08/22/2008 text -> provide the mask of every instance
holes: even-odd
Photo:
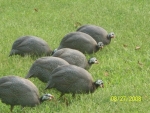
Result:
[[[126,101],[131,102],[141,102],[142,101],[142,97],[140,96],[111,96],[110,99],[110,101],[115,102],[119,101],[122,102],[126,102],[124,101],[128,102]]]

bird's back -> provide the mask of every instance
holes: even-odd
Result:
[[[2,78],[0,78],[0,97],[2,101],[3,102],[7,104],[13,105],[30,106],[34,106],[38,104],[39,104],[39,93],[37,88],[33,83],[26,79],[16,76],[6,76]]]
[[[89,73],[84,69],[77,66],[71,65],[67,65],[69,66],[63,66],[56,68],[53,72],[51,77],[50,78],[48,83],[47,88],[55,88],[60,91],[64,93],[77,93],[88,92],[92,86],[92,82],[93,80],[91,74]]]
[[[94,39],[96,39],[94,40],[98,43],[99,42],[103,42],[104,45],[110,43],[110,40],[107,39],[108,34],[106,30],[101,27],[94,25],[84,25],[77,29],[78,32],[83,32],[89,35]]]
[[[58,49],[65,48],[70,48],[78,50],[82,52],[83,53],[88,53],[90,54],[94,52],[95,50],[95,46],[96,48],[97,43],[90,35],[80,32],[73,32],[71,33],[70,33],[65,36],[64,37],[61,41],[60,43],[60,47],[59,45]]]
[[[78,66],[84,68],[86,67],[87,61],[85,55],[79,51],[74,49],[67,48],[63,48],[57,51],[52,55],[55,57],[59,57],[67,61],[69,64]]]
[[[52,51],[51,50],[47,43],[47,42],[40,38],[33,36],[24,36],[19,38],[13,43],[11,53],[10,51],[10,56],[14,54],[18,54],[23,56],[28,55],[39,56],[46,55],[50,55]]]
[[[49,75],[50,77],[52,71],[57,67],[63,65],[68,65],[70,64],[66,61],[60,58],[56,57],[42,57],[38,59],[34,62],[29,70],[29,71],[25,78],[35,77],[39,78],[42,82],[47,82],[49,78]]]

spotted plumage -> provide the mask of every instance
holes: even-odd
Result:
[[[79,32],[82,32],[88,34],[89,35],[94,39],[96,39],[94,40],[98,43],[99,42],[103,42],[104,45],[106,45],[110,44],[111,40],[111,39],[115,37],[113,32],[109,33],[107,33],[107,32],[104,28],[94,25],[84,25],[80,27],[76,30]]]
[[[42,102],[46,100],[50,100],[54,97],[50,94],[46,94],[41,97],[39,97],[39,92],[36,86],[30,81],[21,77],[12,75],[8,75],[10,76],[5,76],[1,78],[0,79],[0,98],[2,102],[6,104],[11,106],[10,111],[12,112],[14,106],[17,105],[21,105],[23,107],[28,107],[26,106],[33,107],[40,104]]]
[[[99,86],[103,87],[103,82],[102,80],[98,80],[94,82],[93,81],[92,75],[89,72],[82,68],[74,65],[65,65],[67,66],[62,66],[55,69],[52,73],[49,79],[49,81],[46,87],[46,89],[49,89],[54,88],[61,92],[61,96],[62,96],[67,93],[71,93],[74,97],[76,95],[74,94],[89,93],[93,93]]]
[[[92,64],[97,64],[98,62],[98,60],[94,57],[90,58],[87,62],[87,60],[84,54],[81,52],[77,50],[69,48],[63,48],[58,50],[52,55],[52,56],[61,58],[65,60],[70,64],[78,66],[88,70],[88,68],[89,70]]]
[[[49,78],[49,75],[50,77],[52,71],[57,67],[63,65],[69,65],[69,63],[63,59],[56,57],[43,57],[39,58],[33,63],[28,72],[28,73],[25,78],[37,77],[37,78],[43,82],[48,82]]]
[[[35,36],[22,36],[24,37],[20,37],[16,40],[14,42],[12,46],[12,48],[10,52],[9,56],[15,55],[26,56],[26,55],[33,56],[44,56],[51,55],[51,53],[52,51],[47,42],[40,38]]]
[[[67,48],[75,49],[81,51],[82,53],[91,54],[97,52],[101,48],[103,47],[103,43],[102,42],[98,42],[98,43],[89,35],[85,33],[81,32],[73,32],[69,33],[62,38],[64,39],[62,39],[58,48],[58,49]]]

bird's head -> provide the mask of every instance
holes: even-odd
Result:
[[[97,80],[97,82],[96,80],[94,84],[97,86],[95,87],[98,87],[104,88],[104,85],[102,80]]]
[[[53,95],[49,94],[45,94],[40,98],[41,102],[48,100],[51,100],[55,97]]]
[[[103,42],[98,42],[97,47],[100,49],[102,49],[104,45]]]
[[[112,32],[108,34],[108,38],[111,38],[109,39],[114,38],[115,38],[115,36],[114,32]]]
[[[94,57],[93,57],[89,59],[88,63],[91,64],[98,64],[98,60]]]

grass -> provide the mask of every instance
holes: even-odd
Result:
[[[103,50],[93,55],[101,62],[97,65],[93,65],[89,71],[95,80],[101,78],[105,84],[105,89],[99,89],[91,95],[81,95],[72,100],[71,95],[65,95],[69,102],[68,108],[63,100],[58,101],[46,102],[37,107],[33,108],[28,107],[23,109],[23,112],[30,113],[64,113],[62,112],[71,113],[94,113],[98,112],[109,113],[149,113],[150,95],[149,86],[150,76],[149,78],[150,69],[150,37],[149,39],[150,31],[149,27],[150,23],[150,13],[149,9],[150,5],[150,0],[131,0],[92,0],[60,0],[56,1],[42,0],[25,0],[27,1],[19,0],[0,0],[0,15],[1,19],[0,24],[0,73],[0,77],[8,75],[15,75],[25,77],[34,60],[29,57],[25,57],[23,58],[19,56],[8,57],[12,44],[19,36],[30,35],[39,36],[49,43],[50,47],[53,49],[57,48],[62,37],[68,33],[76,30],[78,25],[77,23],[86,24],[92,24],[100,26],[104,28],[109,32],[113,31],[116,35],[116,38],[112,40],[110,45],[106,46]],[[38,79],[30,79],[39,89],[41,95],[44,93],[48,92],[54,95],[58,99],[60,92],[53,90],[44,91],[45,84],[41,83]],[[139,96],[143,99],[140,101],[121,101],[121,98],[130,98],[131,95],[132,99],[135,96]],[[0,102],[1,113],[9,112],[9,106]],[[22,112],[19,106],[15,106],[13,113]],[[120,99],[116,101],[110,100],[113,95]],[[137,46],[141,49],[136,49]]]

